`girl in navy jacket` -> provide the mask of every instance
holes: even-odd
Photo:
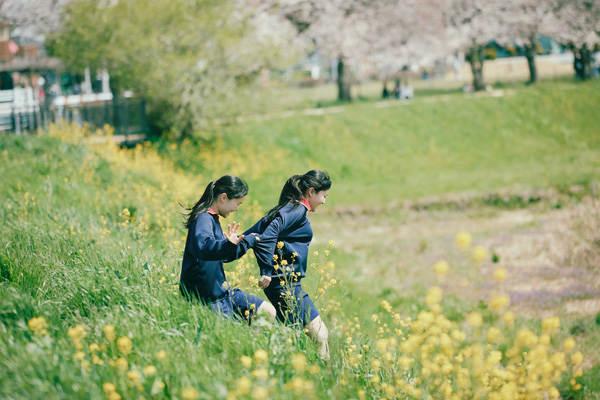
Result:
[[[237,210],[248,192],[248,185],[239,177],[226,175],[213,182],[209,183],[200,199],[189,211],[185,225],[188,231],[182,264],[180,287],[182,294],[189,298],[196,298],[209,305],[213,310],[229,317],[236,314],[243,318],[248,318],[255,313],[266,313],[274,319],[276,313],[274,307],[256,296],[245,293],[239,289],[229,287],[222,264],[235,260],[243,256],[249,248],[254,246],[258,238],[256,234],[238,236],[239,224],[230,224],[225,235],[219,221],[220,217],[226,218],[230,213]]]
[[[244,234],[249,235],[256,233],[260,234],[260,239],[253,248],[261,274],[259,285],[276,309],[279,321],[295,324],[300,322],[310,337],[318,343],[320,356],[324,359],[329,359],[328,331],[309,295],[302,289],[301,280],[306,276],[309,247],[313,234],[307,214],[314,211],[325,202],[331,185],[330,177],[325,171],[312,170],[303,175],[295,175],[288,179],[282,190],[278,204]]]

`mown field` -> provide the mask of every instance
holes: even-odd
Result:
[[[592,267],[598,250],[593,222],[600,164],[599,84],[556,82],[502,92],[502,96],[442,96],[389,105],[356,104],[334,113],[315,116],[297,115],[224,127],[209,141],[157,142],[126,151],[109,144],[89,144],[85,129],[55,126],[48,135],[32,137],[0,136],[1,215],[0,250],[0,398],[258,398],[490,398],[600,398],[600,368],[595,350],[600,342],[600,321],[594,312],[573,317],[560,308],[524,308],[511,296],[516,266],[532,254],[517,252],[491,234],[528,240],[523,229],[538,226],[538,233],[547,230],[539,221],[559,210],[584,210],[553,221],[568,228],[578,220],[589,224],[569,231],[592,249],[582,257],[567,245],[565,263],[582,281],[597,279]],[[286,176],[313,168],[326,168],[335,180],[327,208],[313,216],[316,237],[306,285],[331,330],[332,360],[327,364],[318,361],[314,347],[303,334],[279,325],[258,327],[221,319],[200,305],[186,303],[178,294],[177,286],[184,235],[180,203],[190,205],[209,181],[224,173],[239,174],[250,182],[250,197],[235,217],[245,225],[259,217],[273,203]],[[255,293],[256,267],[251,254],[226,268],[230,280]],[[508,210],[534,215],[515,230],[501,218]],[[465,278],[476,286],[476,291],[455,284]]]

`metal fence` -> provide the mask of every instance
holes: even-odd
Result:
[[[27,132],[34,132],[40,129],[46,129],[50,123],[64,121],[81,125],[86,124],[95,128],[100,128],[107,124],[114,128],[116,134],[125,135],[139,133],[147,133],[149,128],[144,99],[132,98],[113,98],[97,101],[56,101],[40,104],[35,97],[33,91],[29,88],[0,91],[0,132],[13,132],[19,134]]]

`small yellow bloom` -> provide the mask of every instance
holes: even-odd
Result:
[[[277,246],[276,244],[277,249],[282,249],[284,246],[284,242],[282,241],[277,242]]]
[[[571,361],[574,366],[576,366],[580,365],[583,361],[583,357],[582,353],[578,351],[578,352],[573,353],[571,356]]]
[[[265,400],[269,398],[269,394],[268,389],[264,387],[258,386],[257,388],[256,386],[252,392],[252,398],[255,400]]]
[[[82,361],[85,357],[85,353],[81,351],[79,351],[75,353],[73,357],[76,361]]]
[[[240,361],[242,365],[244,368],[248,369],[250,368],[252,364],[252,360],[251,357],[247,356],[241,356],[240,359]]]
[[[472,258],[476,263],[480,264],[484,262],[488,257],[488,253],[486,249],[482,246],[476,246],[473,250],[472,254]]]
[[[292,366],[297,373],[303,373],[306,368],[307,363],[306,358],[303,353],[297,353],[293,355],[292,354],[291,361]]]
[[[464,251],[470,247],[472,239],[470,234],[466,232],[459,232],[456,236],[455,241],[456,245],[459,249]]]
[[[116,388],[114,384],[108,382],[103,384],[103,390],[105,393],[107,395],[111,393],[116,391]]]
[[[120,337],[117,341],[117,346],[119,350],[122,354],[126,355],[130,353],[132,349],[132,342],[130,338],[126,336],[122,336],[124,337]]]
[[[130,382],[135,385],[137,385],[141,384],[142,378],[141,374],[137,371],[133,370],[134,371],[130,371],[127,373],[127,377]]]
[[[434,270],[436,274],[439,278],[442,278],[446,276],[448,272],[449,268],[449,266],[447,262],[443,260],[439,261],[434,264]]]
[[[91,343],[89,346],[89,351],[93,353],[98,351],[100,350],[100,346],[96,343]]]
[[[260,380],[267,380],[269,375],[267,369],[265,368],[258,368],[253,371],[252,370],[252,375],[256,378]]]
[[[238,379],[236,388],[237,390],[237,394],[240,396],[245,396],[249,394],[252,386],[252,384],[249,378],[245,376],[242,376],[242,377]]]
[[[288,264],[287,260],[283,259],[281,261],[281,265],[283,266],[287,266]]]
[[[39,336],[44,336],[48,335],[47,328],[47,323],[44,317],[33,317],[35,318],[31,318],[28,322],[28,326],[34,335]]]
[[[504,282],[505,281],[507,276],[507,272],[506,269],[501,267],[494,270],[493,276],[496,281],[500,283]]]
[[[144,375],[147,376],[152,376],[156,374],[157,372],[157,368],[152,365],[147,365],[143,370]]]
[[[161,350],[156,353],[156,358],[160,361],[162,361],[166,359],[167,355],[166,351],[162,350]]]
[[[506,295],[495,295],[490,299],[489,306],[491,310],[498,312],[506,308],[510,303],[510,298]]]
[[[86,336],[86,330],[84,326],[82,325],[76,325],[75,327],[69,328],[68,333],[70,337],[74,342],[78,342]]]
[[[103,327],[103,332],[107,340],[112,342],[113,341],[114,341],[116,337],[115,328],[113,325],[108,324]]]
[[[260,349],[255,352],[254,357],[255,361],[259,364],[266,363],[268,360],[268,353],[264,350]]]
[[[428,291],[426,298],[426,303],[430,306],[440,303],[442,299],[443,293],[442,289],[438,287],[431,287]]]
[[[560,327],[560,319],[557,317],[549,317],[542,320],[542,331],[547,334],[551,334],[557,331]]]
[[[160,380],[156,379],[154,382],[151,389],[151,395],[155,396],[163,391],[164,387],[165,387],[164,383]]]
[[[128,364],[127,360],[121,357],[114,361],[114,366],[122,372],[123,372],[128,369]]]
[[[483,321],[481,314],[477,312],[472,312],[467,315],[467,323],[471,326],[475,328],[479,327],[482,325]]]
[[[563,343],[563,347],[566,352],[568,352],[572,351],[575,347],[576,343],[574,339],[575,338],[570,337],[566,339],[565,340]]]
[[[511,326],[514,322],[514,315],[511,311],[507,311],[503,316],[503,320],[506,325]]]
[[[198,399],[200,395],[198,391],[195,389],[191,387],[187,387],[183,389],[182,388],[181,395],[182,399],[185,400],[194,400]]]

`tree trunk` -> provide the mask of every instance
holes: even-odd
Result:
[[[529,72],[530,77],[528,83],[531,84],[535,83],[537,80],[537,70],[535,61],[536,49],[536,43],[534,38],[532,38],[529,43],[525,45],[525,56],[527,60]]]
[[[574,59],[573,66],[574,64],[575,78],[582,80],[589,80],[592,76],[592,54],[586,43],[579,48],[574,46],[572,48]]]
[[[337,76],[338,96],[338,100],[341,101],[348,102],[352,100],[351,95],[351,88],[348,75],[346,70],[346,66],[343,57],[339,57],[337,65]]]
[[[469,49],[468,54],[468,60],[470,64],[471,70],[473,77],[473,91],[480,91],[485,90],[485,84],[483,76],[484,54],[484,47],[479,45],[475,45]]]

